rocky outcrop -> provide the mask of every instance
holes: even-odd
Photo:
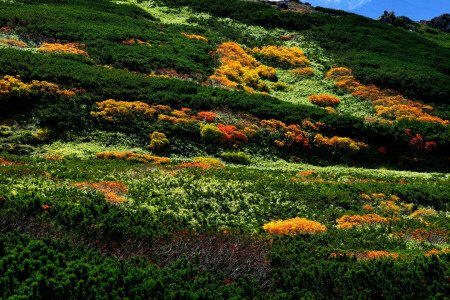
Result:
[[[377,20],[390,25],[397,27],[402,27],[407,29],[411,31],[416,31],[415,27],[413,25],[415,22],[409,18],[405,16],[396,17],[394,11],[390,10],[392,11],[386,12],[388,11],[384,11],[384,14],[378,18],[377,19]]]
[[[450,32],[450,14],[446,13],[448,14],[444,14],[429,21],[423,21],[419,22],[430,27],[438,29],[445,32]]]
[[[396,18],[395,15],[394,11],[390,10],[392,11],[386,12],[388,11],[384,11],[384,14],[378,18],[377,19],[377,20],[387,24],[389,24],[393,25]]]

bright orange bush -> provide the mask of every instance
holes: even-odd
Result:
[[[264,225],[263,227],[265,231],[271,234],[282,235],[310,234],[322,233],[328,230],[326,227],[318,222],[312,221],[302,218],[297,217],[293,219],[278,221],[273,221]]]
[[[261,78],[264,78],[270,80],[275,80],[277,77],[277,73],[276,69],[273,68],[268,66],[262,65],[260,65],[255,69],[258,74]]]
[[[248,137],[246,135],[242,130],[238,130],[236,126],[230,125],[225,125],[218,123],[217,128],[221,131],[223,135],[221,139],[219,141],[223,143],[229,142],[230,143],[238,144],[242,142],[246,142],[248,141]]]
[[[304,76],[313,75],[314,71],[312,68],[306,67],[308,68],[300,68],[289,71],[289,73],[291,73]]]
[[[337,228],[342,229],[347,229],[352,228],[355,226],[359,226],[379,224],[387,224],[398,219],[399,218],[388,218],[382,217],[376,214],[369,214],[365,215],[356,215],[348,216],[350,215],[345,215],[341,218],[336,220],[337,224],[338,222]]]
[[[212,123],[219,115],[213,112],[202,111],[197,114],[197,120],[203,121],[207,123]]]
[[[10,46],[20,48],[27,48],[27,46],[24,42],[12,39],[6,39],[4,40],[0,40],[0,43]]]
[[[436,216],[437,214],[437,212],[435,210],[431,209],[420,209],[418,210],[417,210],[408,217],[413,218],[421,218],[425,216]]]
[[[340,100],[337,97],[328,95],[312,95],[309,97],[309,101],[313,104],[322,107],[334,107],[340,104]]]
[[[45,52],[56,53],[66,53],[77,54],[82,55],[88,57],[88,53],[82,50],[80,50],[85,48],[87,47],[83,44],[74,43],[62,44],[57,43],[53,44],[47,43],[45,43],[39,48],[38,49]]]
[[[352,76],[352,70],[351,70],[347,68],[340,67],[338,68],[334,68],[325,74],[325,76],[327,79],[334,80],[344,77],[348,76]]]
[[[205,42],[208,42],[208,39],[202,36],[196,35],[190,35],[183,32],[180,34],[188,38],[196,39],[201,40]]]

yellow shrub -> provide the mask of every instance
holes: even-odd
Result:
[[[225,167],[219,160],[211,158],[199,157],[195,157],[194,160],[195,163],[202,164],[206,165],[212,168],[225,168]]]
[[[258,55],[264,58],[283,65],[298,66],[303,66],[311,62],[304,56],[304,52],[300,49],[296,47],[289,48],[282,46],[268,45],[270,46],[265,46],[261,49],[257,47],[249,50],[249,51]]]
[[[153,150],[162,150],[168,146],[169,145],[169,141],[164,133],[157,132],[155,131],[150,135],[151,139],[150,145],[146,146],[150,149]]]

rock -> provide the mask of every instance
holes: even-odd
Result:
[[[427,21],[421,21],[421,23],[433,28],[435,28],[445,32],[450,32],[450,14],[444,14],[440,16],[432,19],[433,20]]]
[[[392,25],[395,21],[396,18],[395,15],[394,11],[390,10],[392,11],[386,12],[388,11],[384,11],[384,14],[378,18],[377,19],[377,20],[382,22],[388,24]]]
[[[278,8],[283,10],[287,10],[290,9],[289,5],[286,3],[278,3]]]

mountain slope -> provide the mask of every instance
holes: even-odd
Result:
[[[199,12],[203,0],[178,2],[193,5],[197,10],[171,2],[169,8],[160,1],[25,0],[0,3],[0,298],[89,299],[282,299],[403,298],[447,297],[450,266],[449,177],[450,128],[445,104],[436,105],[375,85],[360,75],[362,71],[375,72],[377,67],[363,64],[380,57],[380,64],[398,66],[398,74],[382,69],[377,77],[408,78],[417,84],[417,74],[405,72],[427,58],[427,41],[419,36],[403,36],[402,28],[388,32],[402,41],[370,40],[356,50],[363,31],[378,32],[385,27],[362,22],[362,17],[320,8],[315,10],[334,14],[301,15],[278,12],[263,3],[213,2],[211,13]],[[417,57],[398,65],[406,52],[398,46],[414,39],[421,44],[414,49]],[[426,62],[423,68],[444,76],[434,62]],[[394,48],[377,53],[371,48],[378,44]],[[238,11],[241,7],[260,10],[248,19],[248,11]],[[355,63],[356,72],[343,62]],[[342,38],[325,38],[334,32]],[[340,45],[348,51],[334,49]]]

